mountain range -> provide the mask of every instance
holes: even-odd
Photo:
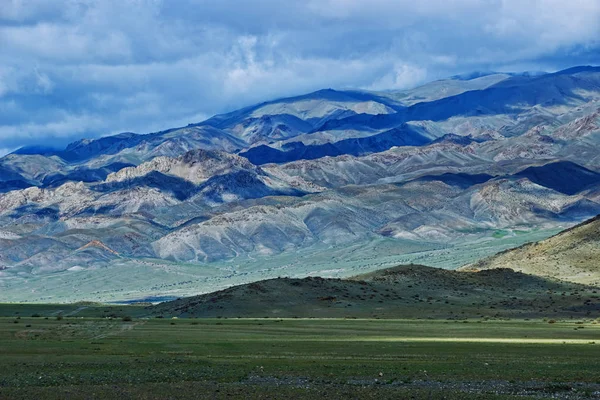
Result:
[[[345,248],[368,248],[374,243],[386,243],[370,250],[378,259],[435,251],[437,261],[427,257],[431,264],[456,267],[462,264],[440,256],[466,245],[479,244],[484,256],[552,234],[600,213],[600,67],[579,67],[548,74],[475,74],[433,82],[409,91],[328,90],[262,103],[180,128],[149,134],[124,133],[97,139],[83,139],[62,149],[25,147],[0,159],[0,289],[8,301],[25,289],[49,299],[57,293],[43,282],[49,276],[74,285],[122,269],[124,277],[143,263],[154,265],[152,271],[137,278],[147,282],[135,293],[110,293],[113,299],[167,295],[173,291],[157,284],[167,274],[186,275],[170,269],[183,265],[204,276],[221,276],[220,287],[242,282],[240,276],[261,270],[262,278],[275,277],[283,271],[261,267],[267,257],[303,257],[310,262],[292,273],[309,275],[318,270],[347,276],[375,268],[372,262],[343,259],[332,261],[328,255]],[[210,290],[200,284],[188,287],[192,294]],[[73,297],[81,300],[92,294],[84,291]]]

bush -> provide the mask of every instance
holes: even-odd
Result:
[[[63,320],[63,316],[62,315],[58,315],[56,318],[57,321],[59,321]]]
[[[130,316],[124,316],[122,319],[122,321],[126,322],[130,322],[132,321],[132,317]]]

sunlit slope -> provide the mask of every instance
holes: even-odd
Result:
[[[463,269],[468,270],[480,270],[500,268],[510,268],[530,274],[556,278],[569,281],[596,285],[600,284],[600,215],[548,239],[503,252],[470,265]]]

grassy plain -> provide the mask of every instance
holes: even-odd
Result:
[[[143,315],[144,307],[89,307],[67,316],[31,317],[33,313],[43,314],[56,311],[55,306],[34,310],[31,306],[3,305],[0,314],[11,316],[0,318],[0,399],[40,398],[46,399],[163,398],[338,398],[497,399],[553,397],[558,398],[595,398],[600,392],[600,326],[595,320],[561,320],[551,323],[541,320],[495,320],[481,321],[341,319],[198,319],[134,318],[91,318],[91,313]]]

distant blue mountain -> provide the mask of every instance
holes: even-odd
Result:
[[[260,165],[270,163],[281,163],[304,159],[315,159],[327,156],[351,155],[358,156],[366,154],[385,151],[395,146],[422,146],[431,142],[431,139],[424,136],[407,125],[404,125],[379,134],[360,138],[351,138],[332,143],[328,143],[317,145],[305,145],[301,142],[294,142],[288,143],[282,147],[284,151],[278,150],[265,145],[257,146],[239,154],[256,165]]]
[[[516,72],[508,72],[486,71],[475,71],[468,73],[455,75],[450,78],[456,80],[462,80],[466,81],[492,75],[503,74],[511,76],[516,76],[531,77],[540,76],[548,73],[547,72],[541,71],[529,71],[514,73]]]
[[[44,155],[53,154],[61,150],[53,147],[47,146],[24,146],[12,152],[11,154],[26,155]]]
[[[264,102],[237,110],[229,113],[214,116],[205,121],[195,124],[190,124],[190,126],[198,126],[207,125],[222,129],[228,127],[245,118],[253,112],[268,105],[277,104],[290,104],[301,101],[308,100],[330,101],[341,102],[374,101],[385,105],[393,109],[400,109],[404,108],[387,97],[364,91],[354,90],[346,90],[342,91],[329,88],[298,96],[277,99],[272,101]]]
[[[69,144],[65,150],[57,153],[63,159],[70,162],[83,161],[101,154],[114,154],[123,149],[135,146],[148,137],[145,135],[140,135],[128,132],[112,136],[103,137],[98,139],[92,140],[85,139]]]
[[[505,114],[510,115],[519,113],[535,105],[552,105],[565,104],[581,98],[580,90],[598,90],[600,86],[600,67],[577,67],[555,73],[537,76],[518,75],[504,80],[486,89],[470,91],[433,101],[418,103],[402,109],[398,109],[396,113],[373,115],[361,114],[341,119],[328,121],[314,131],[342,129],[351,127],[355,129],[382,129],[391,128],[405,122],[426,120],[439,121],[458,116],[471,116]]]
[[[574,195],[592,186],[600,184],[600,173],[595,172],[570,161],[558,161],[549,163],[539,166],[532,166],[511,175],[494,176],[487,174],[447,173],[436,175],[426,175],[415,179],[421,182],[438,181],[465,189],[478,184],[484,183],[493,179],[520,179],[525,178],[538,185],[546,187],[567,195]]]

